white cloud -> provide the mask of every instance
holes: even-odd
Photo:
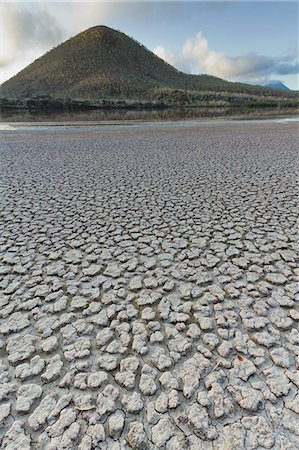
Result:
[[[153,53],[168,63],[172,65],[177,67],[179,63],[179,62],[176,57],[175,58],[174,52],[167,52],[164,46],[158,45],[153,51]]]
[[[1,40],[0,67],[5,67],[16,62],[19,57],[26,59],[27,54],[34,49],[37,55],[59,43],[63,37],[63,31],[49,11],[41,4],[35,4],[33,8],[20,3],[7,3],[2,5],[1,24]]]
[[[288,54],[277,57],[271,57],[252,52],[245,55],[230,57],[211,49],[207,40],[201,31],[194,38],[186,40],[181,51],[180,55],[173,59],[173,53],[169,52],[162,46],[157,46],[159,56],[169,62],[174,64],[177,68],[182,67],[187,68],[187,71],[193,73],[207,73],[216,76],[229,79],[239,79],[241,80],[249,78],[256,79],[274,74],[279,75],[284,75],[297,73],[299,69],[298,59],[295,54]]]

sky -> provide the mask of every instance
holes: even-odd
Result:
[[[261,84],[279,80],[292,89],[299,89],[298,36],[298,26],[299,22],[297,1],[213,1],[130,1],[107,2],[69,1],[8,1],[0,0],[0,84],[8,79],[49,50],[70,37],[92,26],[105,25],[122,31],[140,42],[163,59],[183,71],[189,73],[206,73],[229,80]]]

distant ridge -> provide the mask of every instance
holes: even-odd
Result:
[[[0,89],[0,97],[15,100],[34,99],[38,97],[43,97],[62,100],[63,102],[80,101],[96,104],[113,103],[148,102],[152,104],[188,104],[215,105],[275,102],[277,97],[283,95],[276,90],[272,90],[262,87],[230,82],[208,75],[190,75],[181,72],[165,62],[143,46],[123,33],[104,26],[96,26],[78,34],[45,54],[2,85]],[[285,91],[284,96],[286,102],[291,102],[294,97]]]
[[[285,91],[287,91],[291,92],[291,88],[290,90],[286,85],[279,81],[274,81],[266,84],[264,86],[268,88],[273,89]]]

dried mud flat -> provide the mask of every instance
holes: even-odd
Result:
[[[299,404],[298,333],[298,241],[296,235],[297,195],[298,133],[297,124],[237,123],[172,126],[146,126],[77,130],[14,131],[1,134],[1,224],[0,375],[0,447],[9,450],[45,449],[114,450],[145,449],[189,450],[209,449],[229,450],[277,449],[299,449],[298,422]]]

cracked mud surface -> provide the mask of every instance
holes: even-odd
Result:
[[[189,450],[208,449],[231,450],[275,449],[294,450],[299,448],[298,343],[298,242],[296,234],[297,197],[296,184],[298,134],[296,125],[236,124],[174,127],[145,126],[96,130],[17,132],[1,134],[1,284],[0,313],[0,447],[9,450],[45,449],[114,450],[145,449]]]

